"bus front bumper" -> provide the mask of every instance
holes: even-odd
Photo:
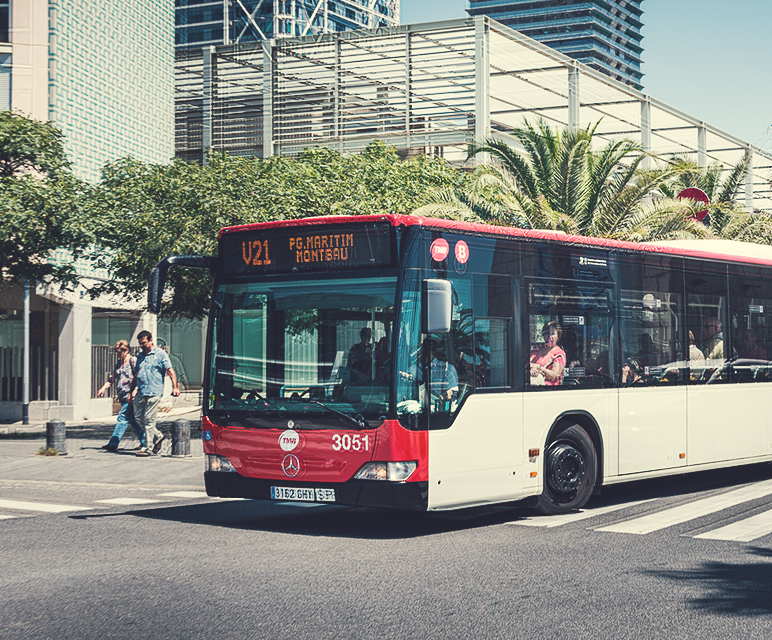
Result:
[[[272,487],[310,489],[332,489],[336,492],[334,502],[328,501],[323,503],[341,505],[426,511],[428,504],[428,482],[395,482],[364,480],[351,480],[341,483],[319,483],[247,478],[235,473],[213,472],[209,471],[204,473],[206,491],[209,496],[224,498],[272,499]]]

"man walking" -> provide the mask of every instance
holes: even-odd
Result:
[[[164,436],[156,427],[156,420],[159,403],[163,394],[164,376],[168,373],[173,385],[172,396],[179,396],[180,392],[176,375],[171,365],[168,355],[165,351],[154,346],[151,333],[145,330],[138,333],[138,342],[142,351],[137,357],[134,366],[134,377],[131,394],[133,401],[136,420],[145,431],[145,437],[146,447],[137,451],[136,456],[146,457],[159,452]]]

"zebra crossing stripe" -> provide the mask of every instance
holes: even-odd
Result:
[[[111,499],[96,500],[95,502],[102,503],[120,505],[128,506],[131,505],[152,504],[161,502],[160,500],[144,498],[115,498]]]
[[[620,523],[595,529],[597,531],[643,535],[680,524],[736,505],[772,494],[772,479],[721,494],[698,500]]]
[[[695,538],[721,540],[741,542],[748,542],[772,533],[772,511],[768,511],[705,533],[694,536]]]
[[[0,499],[0,508],[33,511],[37,511],[51,513],[58,513],[72,511],[88,510],[92,507],[75,506],[56,504],[42,503],[23,501]]]
[[[164,497],[193,498],[207,498],[208,496],[206,492],[200,491],[177,491],[175,492],[171,492],[159,494],[157,495]]]
[[[612,505],[565,514],[549,516],[549,515],[530,517],[505,523],[509,525],[529,526],[534,527],[551,528],[573,523],[579,521],[652,501],[651,499],[627,503]]]

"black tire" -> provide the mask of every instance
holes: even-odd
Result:
[[[560,430],[551,440],[545,451],[544,472],[544,486],[542,494],[538,498],[537,509],[543,513],[550,515],[565,513],[579,509],[584,506],[592,495],[596,483],[598,468],[597,456],[592,440],[585,430],[577,425],[570,425]]]

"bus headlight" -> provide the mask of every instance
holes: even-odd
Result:
[[[205,459],[205,470],[215,472],[236,472],[236,470],[232,464],[225,457],[211,454],[206,454]]]
[[[384,480],[388,481],[399,482],[407,480],[415,470],[417,466],[417,461],[410,461],[408,462],[371,462],[366,464],[355,474],[354,479],[363,480]]]

